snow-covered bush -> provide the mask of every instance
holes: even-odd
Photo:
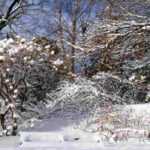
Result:
[[[32,103],[36,104],[45,98],[47,92],[48,92],[52,89],[54,89],[59,79],[57,69],[55,65],[55,60],[56,62],[59,53],[59,49],[57,45],[54,40],[49,40],[46,38],[34,38],[31,42],[17,36],[12,39],[5,39],[0,41],[0,100],[1,106],[0,108],[1,112],[0,117],[1,115],[1,123],[3,130],[7,130],[7,127],[10,123],[13,127],[15,131],[17,127],[16,117],[17,117],[16,113],[21,113],[28,110],[27,104],[32,106]],[[11,114],[12,121],[9,121],[9,124],[8,123],[7,114]]]
[[[100,72],[91,79],[84,78],[80,77],[75,79],[74,82],[67,81],[63,81],[59,83],[59,85],[56,90],[54,90],[47,94],[47,99],[49,99],[49,105],[46,106],[50,109],[50,110],[52,114],[54,114],[58,116],[61,115],[68,115],[73,116],[77,114],[89,115],[89,113],[94,113],[95,111],[98,107],[102,107],[106,105],[130,104],[141,103],[145,101],[147,93],[146,91],[143,91],[126,80],[122,80],[122,79],[109,73],[102,73]]]
[[[150,68],[150,43],[150,27],[149,23],[145,22],[139,23],[140,22],[130,21],[105,22],[95,21],[91,26],[92,32],[91,29],[87,35],[87,39],[84,44],[83,47],[85,44],[88,48],[88,50],[85,46],[85,50],[90,51],[91,49],[91,54],[98,50],[97,57],[97,61],[92,67],[87,67],[87,72],[91,73],[92,70],[95,70],[94,74],[99,71],[106,71],[117,72],[121,76],[127,79],[134,73],[139,80],[140,75],[141,76],[145,76],[145,79],[141,82],[149,82]],[[94,54],[94,58],[91,55],[91,59],[95,59],[95,55]]]

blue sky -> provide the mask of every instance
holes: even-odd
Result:
[[[70,19],[68,15],[69,14],[69,10],[71,7],[71,3],[74,1],[72,0],[27,0],[31,2],[29,3],[37,4],[42,1],[41,5],[35,7],[27,8],[30,10],[18,20],[15,22],[15,26],[12,26],[15,31],[19,34],[28,38],[34,36],[40,35],[41,36],[49,36],[51,35],[51,31],[53,31],[55,27],[54,23],[55,19],[54,20],[55,16],[52,16],[52,6],[56,4],[56,2],[61,1],[65,4],[64,7],[64,11],[63,11],[66,22],[69,23],[70,21]],[[101,12],[102,10],[105,6],[105,0],[99,0],[99,4],[98,2],[97,5],[95,5],[93,10],[91,14],[92,20],[95,20],[93,19],[95,16],[96,12]],[[146,10],[150,15],[150,6],[139,6],[137,5],[137,13],[141,13]],[[84,2],[82,7],[86,7],[86,4],[87,0],[83,0]],[[8,27],[3,30],[4,33],[8,31]],[[9,6],[11,0],[7,0]],[[4,11],[6,11],[6,8],[0,8]],[[67,2],[69,3],[67,6]]]
[[[48,36],[52,34],[49,32],[53,31],[53,30],[55,26],[53,25],[54,17],[56,16],[52,16],[52,6],[55,5],[56,2],[61,1],[64,3],[64,8],[63,12],[66,22],[69,23],[71,18],[69,18],[69,11],[71,8],[70,4],[71,5],[73,1],[73,0],[35,0],[29,0],[30,3],[37,4],[42,1],[41,5],[28,8],[29,9],[27,13],[20,18],[20,19],[16,21],[14,26],[12,26],[15,31],[19,34],[21,35],[29,38],[30,37],[39,35],[44,36]],[[100,9],[104,6],[99,4],[100,5],[94,6],[93,12],[91,16],[93,16],[95,15],[95,11],[100,11]],[[86,0],[82,0],[84,1],[82,8],[86,7]],[[7,32],[8,30],[8,26],[6,29],[2,32]],[[10,4],[9,2],[8,5]],[[6,11],[6,8],[5,9]]]

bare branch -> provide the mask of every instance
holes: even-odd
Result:
[[[20,3],[19,2],[22,0],[14,0],[11,5],[10,5],[4,18],[7,19],[8,19],[11,13],[16,5]]]

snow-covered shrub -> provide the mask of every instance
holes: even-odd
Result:
[[[93,76],[93,81],[98,84],[94,85],[99,87],[99,86],[104,90],[107,95],[110,95],[114,97],[115,100],[115,97],[118,97],[122,99],[121,101],[122,105],[124,103],[140,103],[145,102],[147,93],[148,91],[139,86],[135,85],[131,82],[127,81],[129,80],[124,80],[117,76],[113,75],[109,73],[101,73],[101,72]]]
[[[28,105],[37,104],[39,101],[45,99],[46,93],[55,88],[56,85],[59,79],[57,69],[54,62],[57,60],[59,49],[55,42],[46,38],[34,38],[31,42],[17,36],[12,39],[5,39],[0,41],[0,98],[1,108],[0,106],[1,114],[1,123],[3,130],[7,130],[7,126],[11,123],[15,131],[17,127],[16,117],[19,116],[14,114],[19,113],[19,114],[25,111],[28,111]],[[13,120],[8,122],[6,118],[7,114],[11,114],[8,120]]]
[[[149,82],[150,68],[150,43],[150,27],[149,23],[145,22],[141,23],[128,21],[108,22],[101,22],[99,21],[94,23],[91,26],[92,32],[87,33],[87,39],[84,44],[84,45],[88,46],[87,52],[91,50],[91,53],[95,54],[94,53],[95,51],[99,51],[99,53],[97,53],[97,61],[92,67],[86,67],[87,72],[90,72],[94,70],[93,74],[94,74],[99,71],[103,71],[108,72],[106,71],[117,72],[121,76],[127,79],[128,79],[134,72],[137,78],[140,76],[145,76],[145,80],[142,82]],[[91,54],[91,59],[94,59],[92,55]]]
[[[60,82],[56,90],[52,91],[52,92],[47,94],[47,98],[49,101],[49,105],[47,105],[53,115],[54,114],[58,116],[61,115],[67,115],[71,116],[77,114],[83,114],[89,115],[89,113],[95,113],[95,111],[98,107],[102,107],[106,105],[131,104],[136,103],[140,103],[145,101],[147,95],[146,91],[142,91],[135,86],[131,83],[118,77],[108,73],[99,73],[96,75],[92,77],[94,78],[90,79],[89,79],[81,77],[75,79],[74,82],[66,81],[64,81]]]

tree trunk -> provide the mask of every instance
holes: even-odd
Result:
[[[63,59],[65,55],[64,40],[63,42],[64,37],[63,24],[63,18],[62,9],[60,5],[59,9],[59,13],[58,11],[59,15],[59,27],[60,25],[59,29],[60,27],[59,32],[60,41],[62,52]]]
[[[73,18],[72,27],[72,41],[71,41],[73,45],[76,45],[76,27],[77,23],[76,18],[77,17]],[[75,66],[74,68],[75,64],[75,56],[74,58],[75,54],[75,49],[76,48],[72,47],[71,54],[71,72],[74,73],[75,71]]]
[[[72,35],[71,40],[73,41],[71,41],[73,45],[76,45],[77,35],[77,29],[78,15],[80,11],[80,6],[81,0],[76,0],[74,6],[75,4],[72,14]],[[71,72],[74,73],[75,73],[75,50],[76,50],[73,46],[72,48],[71,55],[72,53],[71,58]]]

